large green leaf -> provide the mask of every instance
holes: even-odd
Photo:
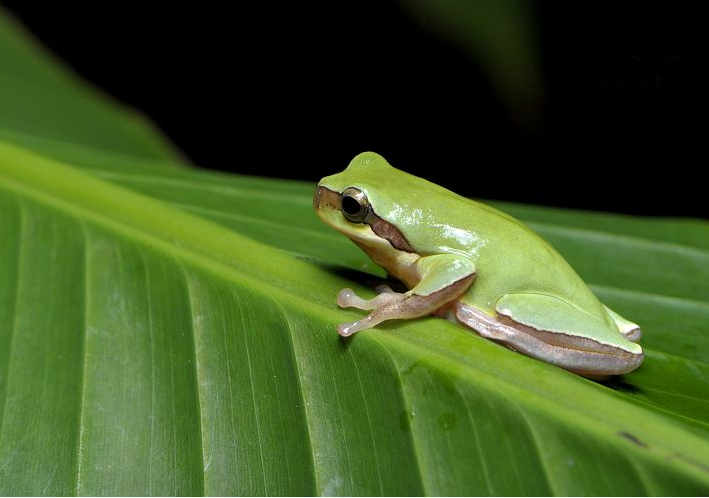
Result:
[[[207,173],[178,167],[134,147],[105,143],[76,127],[73,140],[12,126],[12,132],[0,131],[0,494],[292,494],[707,494],[709,490],[709,333],[709,225],[699,220],[644,219],[511,205],[500,206],[533,225],[566,256],[607,304],[643,325],[647,357],[640,370],[606,383],[597,383],[515,353],[435,317],[386,325],[343,342],[334,326],[359,314],[336,309],[333,298],[342,286],[358,286],[383,274],[355,247],[322,225],[311,211],[312,184]],[[125,116],[113,113],[104,120],[119,128]]]
[[[609,384],[599,384],[504,349],[444,321],[433,318],[384,326],[343,343],[335,334],[334,324],[355,314],[336,310],[334,296],[339,288],[368,278],[351,270],[374,270],[356,248],[318,224],[310,205],[311,185],[209,174],[147,165],[125,171],[98,152],[73,154],[75,166],[50,160],[15,146],[0,145],[0,179],[3,257],[0,316],[2,325],[3,415],[0,436],[0,482],[4,493],[159,494],[533,494],[706,493],[709,483],[707,334],[708,228],[701,222],[654,221],[508,206],[515,214],[528,217],[576,265],[605,301],[644,324],[647,360],[639,370]],[[660,230],[665,240],[652,241]]]

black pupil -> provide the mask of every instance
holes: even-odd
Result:
[[[360,211],[361,207],[358,201],[353,198],[354,197],[346,196],[342,198],[342,208],[347,214],[351,215],[355,215]]]

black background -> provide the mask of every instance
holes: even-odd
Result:
[[[705,185],[699,174],[707,168],[703,142],[705,111],[700,109],[706,83],[695,70],[700,61],[691,55],[700,15],[681,3],[579,2],[563,7],[532,1],[538,25],[545,90],[542,119],[526,129],[515,124],[473,57],[427,28],[425,18],[410,16],[393,0],[317,2],[147,3],[2,0],[37,36],[75,70],[122,101],[146,112],[197,165],[242,173],[315,180],[344,168],[352,157],[365,149],[380,152],[394,165],[469,196],[639,214],[709,216]]]

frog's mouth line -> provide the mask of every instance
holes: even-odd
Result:
[[[415,253],[402,233],[392,224],[377,215],[371,209],[363,223],[369,225],[373,232],[378,236],[388,241],[394,249],[410,253]],[[313,198],[313,206],[317,213],[320,213],[323,207],[329,208],[339,211],[341,210],[341,201],[342,197],[341,193],[334,191],[322,186],[317,186]]]

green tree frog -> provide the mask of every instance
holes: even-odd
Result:
[[[378,296],[365,300],[349,289],[343,289],[336,298],[339,307],[352,307],[372,311],[362,319],[338,326],[339,335],[348,336],[390,319],[410,319],[433,314],[451,319],[487,338],[503,344],[514,350],[584,376],[598,378],[627,373],[637,368],[643,360],[639,327],[603,305],[561,255],[536,233],[511,216],[491,207],[460,196],[442,187],[394,168],[380,155],[368,152],[356,156],[343,172],[321,179],[314,193],[314,208],[323,221],[352,240],[376,263],[407,286],[408,292],[399,293],[380,285]]]

